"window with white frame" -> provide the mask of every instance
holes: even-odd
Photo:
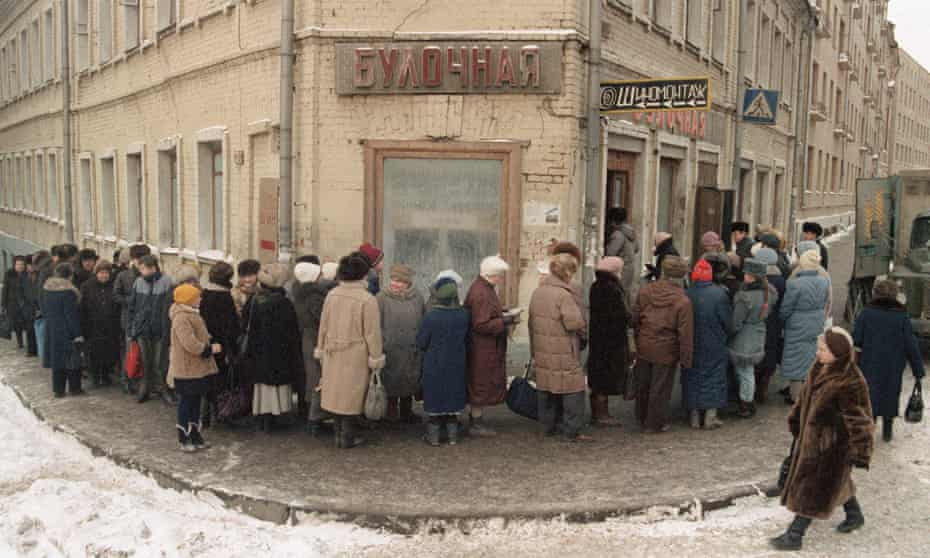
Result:
[[[180,193],[179,140],[165,141],[158,149],[158,181],[159,241],[162,246],[173,247],[179,247],[181,244],[179,216],[180,206]]]
[[[56,74],[55,63],[56,57],[55,52],[56,40],[55,42],[56,32],[54,22],[53,10],[50,8],[44,12],[44,37],[44,65],[44,80],[52,80]]]
[[[46,175],[46,184],[48,192],[47,196],[48,200],[48,215],[53,219],[60,219],[59,208],[58,169],[57,156],[53,151],[48,151],[46,159],[47,166]]]
[[[98,54],[97,59],[100,64],[108,61],[112,57],[113,45],[113,25],[112,0],[98,0],[97,7],[97,28]]]
[[[743,44],[739,46],[741,47],[749,63],[747,63],[744,77],[752,77],[756,75],[756,69],[755,65],[756,59],[755,55],[756,35],[756,4],[751,0],[749,0],[745,9],[746,20],[743,33],[741,34]]]
[[[144,213],[143,209],[144,191],[144,180],[143,155],[141,151],[127,154],[126,159],[127,218],[126,240],[134,242],[143,240],[143,223]]]
[[[119,0],[123,10],[124,50],[129,51],[139,46],[140,36],[140,28],[139,23],[140,17],[139,0]]]
[[[90,49],[89,8],[89,0],[76,0],[76,8],[74,18],[75,48],[75,57],[76,69],[79,71],[86,69],[90,64]]]
[[[32,180],[33,169],[32,168],[32,157],[27,155],[22,158],[23,164],[23,174],[24,200],[23,209],[30,212],[35,211],[35,193],[33,189]]]
[[[224,173],[224,154],[222,141],[206,141],[198,143],[198,162],[199,242],[201,250],[222,250],[224,245],[223,228],[224,224],[223,213]]]
[[[157,11],[157,29],[160,31],[167,29],[175,25],[177,21],[177,0],[158,0]]]
[[[725,62],[726,55],[727,35],[727,2],[724,0],[710,0],[714,2],[712,20],[713,31],[712,42],[712,57],[719,62]]]
[[[79,199],[80,209],[78,217],[81,232],[88,233],[93,233],[94,229],[94,222],[93,205],[94,193],[92,157],[86,156],[81,158],[79,168],[80,174],[79,178],[80,182]]]
[[[686,36],[687,41],[693,46],[699,49],[703,50],[704,46],[704,4],[706,0],[688,0],[687,9]]]
[[[116,211],[117,200],[116,199],[116,174],[115,155],[111,154],[100,159],[100,233],[107,237],[116,237],[116,224],[117,220]]]
[[[34,183],[35,213],[46,217],[48,213],[46,199],[45,174],[44,156],[40,153],[36,153],[35,158],[35,165],[33,170],[34,174]]]
[[[37,87],[42,81],[42,71],[41,42],[39,22],[38,17],[31,23],[31,82],[33,87]]]
[[[21,89],[18,76],[18,67],[19,63],[18,58],[17,41],[15,38],[10,41],[8,56],[9,82],[10,98],[14,98],[18,96]]]
[[[770,76],[771,78],[771,56],[772,52],[771,37],[771,20],[763,13],[761,20],[760,32],[758,34],[758,46],[756,50],[757,56],[757,71],[756,76],[759,83],[764,86],[771,87]]]
[[[672,0],[653,0],[653,10],[652,15],[655,25],[667,31],[672,30]]]
[[[12,186],[13,190],[12,203],[12,209],[21,210],[23,206],[21,197],[23,189],[22,180],[23,180],[22,157],[17,155],[13,158],[12,165]]]
[[[27,29],[22,29],[20,36],[20,88],[23,93],[28,92],[31,88],[30,84],[31,74],[29,67],[30,65],[30,54],[28,34]]]

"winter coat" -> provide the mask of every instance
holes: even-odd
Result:
[[[47,342],[45,349],[49,362],[49,367],[55,370],[76,370],[81,368],[81,357],[74,341],[82,336],[81,329],[79,308],[80,302],[80,294],[71,281],[57,277],[52,277],[45,283],[42,310],[46,322]]]
[[[858,362],[868,384],[871,404],[874,416],[893,417],[898,415],[903,373],[906,364],[910,364],[911,370],[915,378],[921,378],[926,374],[917,339],[912,329],[911,321],[904,306],[894,300],[882,299],[875,299],[857,316],[853,334],[855,345],[861,351]]]
[[[741,261],[752,257],[752,250],[753,242],[752,237],[746,236],[739,242],[733,247],[734,252],[741,258]]]
[[[197,308],[176,303],[171,306],[169,313],[171,323],[169,365],[167,377],[167,383],[170,387],[174,387],[174,380],[195,380],[207,377],[217,373],[217,367],[211,351],[211,338],[205,322]]]
[[[727,340],[732,318],[732,306],[725,288],[713,282],[699,281],[687,290],[687,295],[692,304],[694,327],[694,349],[691,367],[684,370],[681,378],[684,404],[687,410],[717,409],[727,407],[727,371],[729,359]]]
[[[170,336],[170,327],[169,310],[172,303],[174,286],[170,276],[157,272],[146,279],[140,275],[135,281],[129,298],[128,311],[128,337],[135,339],[141,338],[162,339]]]
[[[121,336],[120,325],[120,309],[113,296],[113,283],[100,283],[95,277],[85,283],[80,290],[81,294],[80,309],[81,330],[85,339],[85,348],[90,360],[95,366],[108,367],[115,365],[119,361]]]
[[[41,313],[42,300],[44,296],[44,287],[45,283],[53,274],[53,266],[51,256],[39,261],[39,265],[35,267],[35,271],[32,280],[33,299],[36,318],[40,317]]]
[[[416,341],[417,332],[425,311],[425,303],[421,294],[416,288],[412,287],[403,293],[398,295],[389,289],[381,290],[376,297],[379,306],[383,344],[386,361],[381,377],[388,397],[407,397],[415,395],[420,389],[419,383],[421,359]]]
[[[557,394],[570,394],[584,392],[586,387],[586,380],[580,357],[581,353],[579,331],[584,328],[585,324],[581,308],[577,304],[570,285],[554,275],[549,275],[544,278],[538,288],[534,291],[530,301],[528,323],[531,354],[534,361],[537,387],[540,391]]]
[[[824,331],[825,309],[829,295],[829,281],[814,270],[802,270],[787,282],[785,297],[780,309],[780,315],[785,324],[782,369],[783,376],[790,381],[803,381],[815,359],[818,336]]]
[[[247,289],[241,286],[236,286],[231,289],[231,295],[233,299],[237,313],[241,316],[245,306],[250,299],[259,289],[258,285],[256,284],[255,288]]]
[[[327,295],[324,303],[315,355],[322,362],[321,393],[321,405],[324,410],[340,415],[358,415],[362,413],[371,369],[382,369],[385,364],[379,307],[376,299],[367,290],[367,281],[343,281]]]
[[[792,268],[791,264],[786,253],[782,251],[778,251],[777,254],[778,259],[777,262],[777,268],[782,278],[786,281],[790,275]]]
[[[851,477],[851,465],[858,465],[868,467],[873,449],[873,433],[874,425],[866,382],[857,366],[851,362],[845,369],[834,369],[817,365],[813,366],[788,419],[790,431],[797,438],[786,483],[781,496],[781,503],[794,513],[810,518],[828,519],[835,508],[843,504],[856,494]]]
[[[768,304],[765,303],[765,294],[762,283],[758,281],[751,284],[747,284],[735,295],[733,305],[733,317],[731,329],[731,337],[728,344],[730,359],[735,367],[754,366],[763,360],[765,353],[766,329],[767,319],[772,307],[777,301],[778,296],[774,287],[768,286]]]
[[[8,318],[13,330],[22,330],[32,325],[34,313],[34,303],[32,299],[32,288],[29,277],[27,272],[18,273],[11,269],[5,274],[2,295],[2,307]]]
[[[506,374],[506,360],[508,328],[504,323],[502,306],[494,287],[484,278],[479,276],[472,284],[465,299],[464,306],[470,313],[471,324],[468,354],[468,382],[469,402],[478,407],[496,405],[504,401],[507,387]]]
[[[784,324],[780,314],[781,307],[783,302],[786,288],[786,281],[778,267],[769,266],[767,278],[769,285],[773,287],[778,296],[776,301],[769,303],[770,308],[766,322],[765,356],[758,366],[773,371],[782,360]]]
[[[93,271],[88,271],[78,262],[75,266],[74,273],[72,279],[74,285],[80,290],[94,275]]]
[[[466,366],[467,362],[467,340],[470,324],[468,312],[457,305],[447,306],[438,305],[427,313],[421,322],[417,335],[417,345],[423,355],[421,383],[423,392],[424,411],[429,415],[452,414],[462,413],[467,403]]]
[[[636,333],[636,344],[639,357],[652,364],[673,365],[680,363],[683,368],[692,368],[694,334],[693,329],[693,311],[691,303],[680,284],[670,280],[660,280],[651,283],[640,289],[633,310],[633,323]]]
[[[367,281],[367,288],[370,293],[374,296],[378,295],[381,291],[380,282],[380,278],[378,272],[374,269],[370,269],[366,277]]]
[[[220,370],[225,370],[227,357],[236,355],[238,348],[237,341],[241,331],[238,315],[229,288],[209,282],[203,288],[199,312],[214,343],[222,345],[223,351],[214,357]]]
[[[665,257],[670,255],[679,256],[679,253],[673,244],[673,238],[670,237],[657,246],[654,251],[655,257],[655,269],[653,273],[655,280],[661,279],[662,269],[662,263]]]
[[[299,283],[294,287],[293,296],[295,310],[301,330],[304,368],[307,380],[306,385],[308,392],[315,389],[319,384],[322,371],[320,362],[314,355],[317,342],[324,303],[329,292],[337,286],[336,282],[318,278],[317,282]]]
[[[818,239],[817,242],[820,250],[821,260],[821,266],[824,270],[828,270],[829,262],[829,253],[827,247],[823,244],[822,239]]]
[[[614,230],[610,235],[604,251],[604,256],[611,256],[620,257],[624,262],[621,280],[625,293],[631,292],[636,272],[636,267],[635,257],[639,250],[636,237],[635,229],[629,223],[623,223],[620,227]]]
[[[129,300],[132,294],[134,285],[136,280],[140,275],[134,266],[130,266],[130,268],[120,272],[116,277],[114,284],[114,299],[121,308],[121,317],[120,322],[123,332],[127,334],[129,327]]]
[[[290,385],[295,382],[298,374],[303,374],[303,365],[300,333],[296,313],[283,288],[264,288],[251,298],[243,309],[243,320],[250,320],[248,340],[246,351],[254,371],[253,382],[272,386]]]
[[[619,278],[615,274],[597,271],[595,280],[590,289],[590,315],[587,369],[588,384],[593,392],[600,395],[625,395],[627,376],[630,372],[630,357],[627,331],[631,321],[626,302],[626,294]]]

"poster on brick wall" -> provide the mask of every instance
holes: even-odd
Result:
[[[278,230],[278,210],[279,182],[277,178],[261,178],[259,182],[259,213],[258,236],[258,261],[262,263],[273,263],[277,261]]]

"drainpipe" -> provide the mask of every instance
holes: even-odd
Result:
[[[737,207],[745,207],[742,198],[744,194],[741,187],[741,174],[742,110],[746,89],[745,77],[746,65],[746,47],[744,43],[747,39],[744,30],[745,26],[746,0],[739,0],[737,55],[737,97],[735,103],[736,112],[734,126],[734,155],[732,177],[734,191],[738,194],[740,200],[736,203]],[[744,215],[736,215],[735,220],[743,219]],[[752,40],[751,36],[747,40]]]
[[[589,11],[588,87],[588,96],[586,120],[586,147],[587,154],[585,178],[585,209],[583,235],[584,262],[580,262],[582,266],[582,279],[584,287],[589,287],[593,281],[597,255],[599,251],[600,240],[598,235],[600,211],[600,199],[602,167],[601,160],[601,136],[600,94],[601,76],[600,68],[601,58],[601,0],[591,0]]]
[[[295,53],[294,44],[294,0],[281,0],[280,89],[280,144],[278,241],[279,261],[290,263],[293,247],[292,218],[293,200],[293,179],[292,174],[293,144],[294,66]]]
[[[72,151],[71,112],[70,108],[71,98],[69,10],[69,1],[61,2],[62,9],[61,18],[61,54],[62,114],[63,130],[62,143],[64,207],[63,206],[65,239],[70,243],[75,243],[75,229],[73,215],[72,188]]]

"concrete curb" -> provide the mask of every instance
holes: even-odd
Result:
[[[18,387],[4,378],[0,378],[1,382],[12,390],[25,408],[55,431],[67,434],[89,449],[94,456],[107,458],[117,465],[139,472],[155,480],[159,486],[181,492],[206,493],[216,497],[228,508],[261,520],[282,524],[296,524],[303,516],[314,516],[319,519],[351,523],[365,528],[378,529],[397,534],[408,535],[424,532],[439,533],[455,530],[467,533],[488,524],[503,525],[515,521],[560,519],[570,523],[600,522],[613,518],[640,514],[657,507],[672,516],[687,514],[700,517],[706,512],[729,507],[736,499],[759,495],[770,497],[779,494],[774,481],[749,483],[725,490],[697,492],[689,497],[677,496],[673,497],[659,496],[647,502],[641,501],[618,507],[595,507],[584,509],[507,511],[488,508],[465,514],[382,513],[377,510],[347,506],[330,508],[259,498],[213,486],[200,484],[172,473],[146,465],[130,457],[118,454],[90,440],[80,432],[49,421],[37,407],[30,402]]]

